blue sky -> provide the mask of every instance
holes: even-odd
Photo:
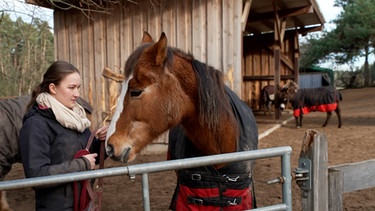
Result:
[[[33,16],[41,19],[42,20],[48,21],[50,26],[53,26],[53,10],[48,9],[31,5],[32,4],[27,4],[26,5],[25,0],[0,0],[0,10],[4,10],[10,14],[12,19],[16,19],[20,17],[26,22],[31,22],[31,16]]]
[[[325,27],[326,29],[330,29],[334,28],[334,25],[329,23],[331,20],[335,19],[340,12],[341,10],[341,8],[336,7],[332,6],[334,5],[334,0],[316,0],[323,15],[326,21]]]

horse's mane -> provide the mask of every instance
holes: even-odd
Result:
[[[198,91],[199,103],[200,121],[208,124],[211,130],[220,127],[220,120],[222,115],[227,115],[231,108],[226,95],[222,78],[222,73],[212,67],[202,63],[196,60],[193,60],[193,66],[196,73]]]
[[[212,67],[197,60],[190,54],[184,52],[179,49],[171,47],[168,47],[166,60],[164,64],[167,68],[171,68],[173,66],[174,56],[178,56],[184,59],[188,62],[191,63],[196,74],[198,98],[199,120],[201,124],[205,123],[215,132],[221,129],[220,127],[225,124],[220,121],[222,116],[226,116],[231,113],[231,107],[225,92],[225,86],[222,72]],[[138,47],[127,60],[125,67],[125,76],[126,78],[133,73],[133,68],[144,50],[153,44],[147,43]]]
[[[284,88],[289,89],[289,88],[293,88],[298,89],[298,84],[292,80],[288,80],[286,84],[285,83]]]
[[[192,64],[196,76],[198,97],[199,120],[201,124],[207,124],[209,128],[215,132],[218,130],[221,130],[220,126],[225,125],[221,121],[223,116],[226,116],[231,113],[231,107],[227,96],[225,92],[225,85],[223,79],[223,75],[221,71],[217,70],[211,66],[194,59],[193,55],[184,52],[179,49],[169,47],[167,57],[168,64],[171,64],[173,60],[173,56],[176,55],[183,58]]]
[[[132,74],[134,70],[134,66],[135,66],[137,62],[145,48],[149,47],[151,44],[152,43],[147,43],[140,46],[130,55],[125,64],[125,78],[127,78]]]

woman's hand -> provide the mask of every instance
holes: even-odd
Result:
[[[91,153],[93,154],[89,154],[82,156],[82,157],[86,158],[90,163],[91,170],[94,170],[95,168],[95,160],[96,162],[95,158],[99,155],[96,153]]]
[[[108,129],[108,126],[104,126],[100,128],[99,128],[96,133],[96,137],[100,140],[105,141]]]

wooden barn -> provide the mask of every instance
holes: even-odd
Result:
[[[122,74],[125,61],[130,54],[140,43],[144,31],[148,31],[155,39],[159,38],[161,32],[165,32],[170,45],[191,53],[198,59],[211,65],[225,73],[227,85],[235,91],[249,106],[255,110],[259,109],[260,88],[268,84],[279,85],[289,78],[298,81],[299,36],[322,29],[324,21],[315,0],[158,0],[90,0],[86,1],[68,0],[63,1],[51,0],[24,0],[28,3],[54,9],[55,60],[66,60],[75,65],[81,72],[83,80],[82,87],[82,97],[91,103],[95,110],[93,117],[93,126],[96,127],[108,118],[111,110],[116,104],[121,84],[102,75],[103,69],[108,68],[117,74]]]

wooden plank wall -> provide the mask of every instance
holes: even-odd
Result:
[[[242,42],[241,23],[242,1],[234,0],[156,0],[152,1],[146,0],[138,0],[136,4],[130,1],[123,1],[122,5],[115,7],[110,14],[103,14],[93,13],[85,15],[80,11],[69,10],[65,11],[55,10],[54,15],[55,49],[55,56],[57,60],[65,60],[71,62],[81,71],[83,80],[81,88],[82,92],[81,96],[94,106],[93,127],[97,127],[108,115],[110,108],[116,104],[120,85],[101,76],[103,70],[106,66],[116,73],[123,73],[122,69],[128,56],[141,42],[143,31],[147,31],[157,40],[162,32],[166,33],[170,45],[191,53],[198,59],[209,64],[222,71],[228,76],[226,82],[237,94],[241,95],[242,73],[241,68]]]
[[[244,71],[243,73],[244,83],[242,99],[254,110],[260,109],[260,94],[263,87],[270,84],[274,85],[274,78],[275,72],[274,70],[275,64],[273,48],[275,41],[272,33],[268,34],[251,36],[245,36],[243,39],[243,65]],[[282,57],[280,64],[280,72],[281,80],[280,85],[284,84],[287,79],[294,77],[294,69],[295,43],[296,35],[293,33],[286,33],[284,40],[281,47],[281,53]]]

